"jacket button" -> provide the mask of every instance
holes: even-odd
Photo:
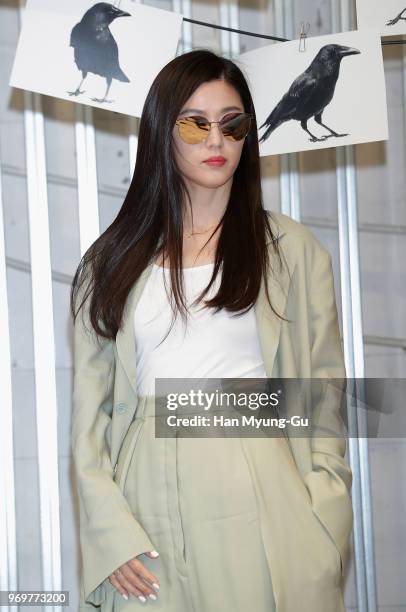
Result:
[[[116,404],[115,408],[117,413],[120,414],[126,412],[127,408],[127,404],[122,402],[117,404]]]

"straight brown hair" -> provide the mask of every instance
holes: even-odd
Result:
[[[196,49],[173,59],[159,72],[152,84],[145,101],[140,121],[136,162],[133,177],[123,204],[114,220],[89,248],[83,256],[74,275],[71,288],[70,305],[74,322],[81,307],[90,295],[89,318],[94,331],[100,336],[114,340],[122,322],[122,315],[129,292],[151,260],[163,252],[170,262],[171,296],[175,298],[174,315],[179,311],[184,319],[188,311],[183,288],[182,259],[183,231],[183,203],[189,195],[173,153],[172,130],[183,105],[201,84],[212,80],[223,79],[239,93],[245,112],[252,114],[251,127],[243,146],[240,162],[234,173],[229,200],[224,215],[213,232],[219,231],[213,274],[208,285],[199,296],[199,300],[205,296],[214,282],[221,264],[223,271],[218,292],[212,299],[203,301],[206,307],[242,314],[255,305],[264,276],[267,298],[274,313],[285,320],[273,307],[269,296],[267,276],[272,270],[270,252],[275,253],[282,266],[280,250],[269,221],[268,212],[263,206],[256,115],[248,85],[242,71],[234,62],[205,49]],[[84,297],[76,310],[75,306],[79,290]],[[85,280],[88,286],[83,292]]]

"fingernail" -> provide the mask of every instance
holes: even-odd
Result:
[[[146,598],[144,596],[140,595],[138,597],[142,602],[146,602]]]
[[[128,596],[126,594],[122,593],[122,597],[127,600],[128,600]]]
[[[157,599],[156,595],[152,594],[149,594],[149,597],[154,600],[155,600]]]
[[[155,589],[158,590],[160,589],[160,587],[157,583],[153,582],[155,583],[152,583]]]
[[[154,551],[151,551],[151,555],[154,557],[158,557],[159,555],[159,554],[156,550],[152,550]]]

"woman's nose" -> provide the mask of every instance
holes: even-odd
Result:
[[[207,137],[206,140],[207,144],[220,144],[222,140],[223,136],[219,125],[217,122],[213,122],[210,126],[209,132]]]

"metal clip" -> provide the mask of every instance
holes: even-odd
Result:
[[[310,24],[308,21],[307,23],[301,22],[300,27],[301,27],[300,31],[299,44],[299,52],[303,52],[306,51],[306,39],[310,28]],[[302,46],[302,41],[303,43],[303,49]]]

